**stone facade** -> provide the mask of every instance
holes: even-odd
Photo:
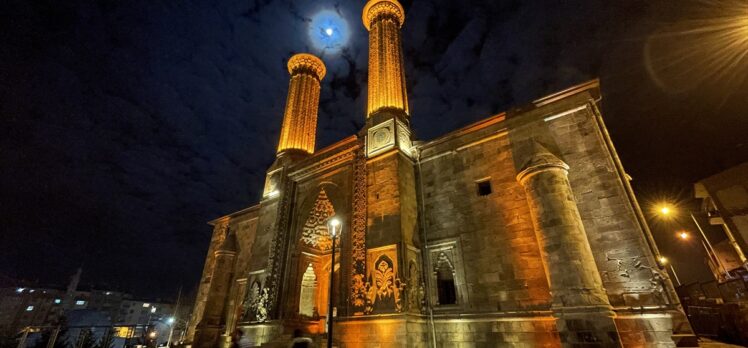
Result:
[[[380,67],[369,83],[369,109],[361,132],[319,151],[279,151],[276,162],[269,168],[262,200],[255,206],[213,221],[215,227],[192,321],[196,347],[213,347],[228,343],[228,334],[238,326],[264,346],[283,346],[293,328],[301,328],[319,338],[324,335],[331,273],[335,274],[333,286],[335,317],[333,341],[340,347],[621,347],[660,347],[689,346],[692,335],[668,278],[655,261],[658,254],[598,110],[600,94],[598,81],[588,82],[425,142],[412,140],[402,66],[399,29],[403,23],[404,9],[394,0],[371,0],[364,9],[364,23],[370,34],[370,66]],[[335,265],[331,263],[331,249],[326,223],[332,216],[343,222],[342,236],[337,240]],[[289,122],[288,104],[283,129],[290,135],[316,122],[316,110],[298,110],[309,119],[301,124]],[[319,94],[318,86],[310,90],[290,88],[295,93]],[[312,75],[315,69],[302,69]]]

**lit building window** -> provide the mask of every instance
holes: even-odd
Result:
[[[74,303],[77,305],[85,305],[86,301],[82,300],[78,300]]]
[[[55,299],[54,302],[56,304],[60,304],[61,303],[61,299]]]
[[[26,310],[27,312],[32,311],[33,311],[34,307],[35,306],[31,305],[27,307]]]

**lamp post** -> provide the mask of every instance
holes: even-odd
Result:
[[[723,264],[707,236],[692,211],[687,211],[701,235],[701,240],[708,258],[714,265],[716,267],[715,276],[719,281],[732,278],[727,268]],[[678,211],[671,205],[667,203],[662,203],[656,210],[659,216],[663,218],[670,218],[677,214]],[[690,234],[685,231],[680,231],[675,234],[679,239],[684,241],[690,239]],[[742,261],[745,257],[737,244],[733,244],[738,255],[739,255]],[[731,234],[726,233],[728,239],[733,240]]]
[[[670,264],[667,258],[663,256],[662,255],[659,259],[661,265],[668,267],[664,265],[669,265],[671,271],[676,281],[678,286],[680,286],[682,285],[675,271],[674,267],[671,262]]]
[[[335,247],[336,249],[335,241],[337,236],[342,229],[342,226],[340,220],[336,218],[332,218],[329,222],[328,228],[330,232],[332,243],[331,264],[329,286],[329,300],[327,317],[328,333],[327,347],[332,348],[333,326],[333,315],[334,301],[333,297],[334,293],[333,289],[334,279],[335,255]]]

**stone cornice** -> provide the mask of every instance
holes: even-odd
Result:
[[[320,155],[326,155],[324,156],[315,155],[314,157],[305,160],[292,168],[288,177],[295,181],[299,181],[316,174],[330,169],[344,163],[351,161],[355,156],[355,151],[359,146],[357,142],[345,142],[342,147],[335,147],[339,150],[335,152],[327,151],[321,152]],[[355,137],[350,137],[351,138],[355,139]]]

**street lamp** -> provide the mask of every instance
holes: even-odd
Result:
[[[677,233],[678,238],[680,238],[682,240],[686,240],[690,238],[690,234],[686,231],[681,231]]]
[[[334,302],[333,297],[334,293],[333,289],[334,279],[335,257],[335,241],[337,236],[342,230],[342,226],[341,221],[337,218],[330,219],[328,228],[332,241],[331,265],[330,269],[329,292],[329,300],[327,317],[328,319],[328,334],[327,347],[332,348],[333,326],[333,314]]]
[[[661,265],[667,267],[666,265],[669,265],[671,271],[676,281],[678,286],[681,286],[681,283],[677,274],[675,271],[674,267],[665,256],[660,256],[659,260]]]
[[[666,216],[670,214],[671,212],[671,211],[670,207],[666,206],[661,206],[659,209],[659,211],[661,214]]]
[[[692,211],[686,211],[699,231],[702,238],[701,239],[702,244],[711,263],[715,264],[716,270],[713,269],[716,278],[720,279],[723,277],[726,279],[731,279],[732,277],[727,268],[721,261],[719,257],[706,234],[699,223]],[[657,204],[657,215],[663,218],[669,218],[678,212],[669,204],[665,203]],[[748,267],[748,261],[740,248],[736,243],[732,243],[735,240],[731,233],[725,232],[728,238],[733,246],[741,261]],[[690,234],[687,231],[683,230],[676,233],[676,236],[680,239],[685,241],[690,238]]]

